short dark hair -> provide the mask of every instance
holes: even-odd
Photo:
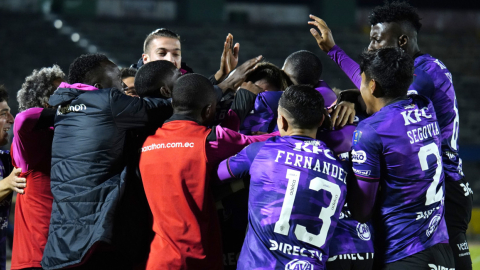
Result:
[[[207,105],[211,103],[216,100],[216,97],[212,83],[205,77],[199,74],[192,73],[190,74],[186,74],[180,77],[175,83],[174,88],[172,92],[172,105],[174,109],[186,111],[198,111],[202,109]]]
[[[130,77],[135,77],[137,72],[137,69],[130,67],[123,67],[125,68],[121,68],[121,78],[124,79]]]
[[[175,65],[169,61],[163,60],[159,60],[146,63],[139,69],[135,77],[135,83],[134,83],[137,94],[141,97],[161,97],[159,90],[161,87],[166,85],[174,74],[173,72],[177,69]]]
[[[285,90],[280,99],[279,104],[281,107],[289,112],[293,118],[293,122],[292,125],[299,128],[310,129],[316,127],[322,120],[324,113],[324,100],[321,94],[311,85],[292,85]]]
[[[266,80],[269,84],[273,86],[278,90],[284,90],[288,87],[286,79],[284,74],[278,67],[273,64],[269,62],[262,62],[256,65],[258,66],[247,76],[246,81],[255,82],[261,80]]]
[[[64,73],[58,65],[54,65],[51,67],[45,67],[39,70],[33,70],[32,74],[26,77],[25,81],[22,85],[22,87],[17,93],[17,100],[19,104],[19,110],[20,112],[33,107],[44,107],[45,104],[47,104],[50,97],[57,88],[53,85],[53,81],[57,79],[64,79],[65,75]]]
[[[385,1],[384,5],[375,7],[372,11],[371,15],[369,16],[370,24],[375,25],[379,23],[386,23],[395,22],[399,23],[406,22],[410,23],[413,28],[417,31],[418,33],[422,25],[420,22],[421,19],[418,14],[416,9],[405,1],[395,1],[391,2]]]
[[[4,85],[0,85],[0,102],[7,101],[8,101],[8,92]]]
[[[85,54],[75,59],[69,68],[68,83],[72,84],[77,83],[84,83],[87,81],[89,73],[97,68],[101,66],[102,63],[110,61],[106,55],[97,53],[98,54]]]
[[[295,72],[292,77],[298,84],[308,84],[314,86],[317,84],[321,77],[323,69],[322,63],[318,57],[313,53],[309,51],[305,50],[301,50],[293,53],[287,57],[286,61],[291,65],[293,71]]]
[[[413,80],[414,64],[414,60],[408,54],[398,47],[388,47],[370,51],[365,51],[361,56],[360,68],[368,80],[373,78],[383,93],[383,97],[394,98],[406,95],[409,87]]]
[[[172,38],[180,40],[180,36],[174,32],[168,29],[164,28],[159,28],[148,34],[144,42],[144,46],[143,47],[144,53],[147,53],[149,49],[149,46],[152,40],[158,37],[163,37]]]

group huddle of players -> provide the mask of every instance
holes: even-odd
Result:
[[[33,224],[25,218],[35,192],[20,194],[17,202],[12,270],[29,267],[87,269],[314,269],[426,269],[473,269],[465,233],[470,220],[473,195],[463,174],[458,149],[459,116],[451,74],[441,61],[419,50],[417,38],[421,25],[417,11],[406,2],[391,2],[372,9],[370,43],[357,64],[334,42],[331,31],[322,19],[310,14],[311,33],[320,47],[348,76],[358,89],[335,92],[321,79],[322,65],[316,54],[300,50],[288,56],[282,69],[257,57],[237,67],[240,44],[233,45],[233,36],[227,35],[219,71],[209,79],[195,73],[181,61],[180,37],[166,28],[153,31],[145,40],[143,57],[135,67],[121,71],[103,55],[83,55],[72,63],[67,83],[55,80],[60,76],[51,76],[50,82],[56,89],[48,100],[49,109],[32,108],[22,101],[28,90],[26,85],[18,95],[21,112],[16,118],[12,154],[15,167],[29,167],[27,136],[46,128],[35,140],[51,140],[51,170],[48,176],[52,193],[43,200],[50,206],[31,215],[38,220],[42,210],[49,215],[40,222],[44,225],[37,241],[28,240],[25,233]],[[44,245],[29,258],[22,256],[22,247]],[[22,140],[22,128],[29,118],[34,123]],[[118,254],[141,259],[132,262]],[[30,164],[29,173],[38,169]]]

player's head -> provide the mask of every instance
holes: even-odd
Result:
[[[262,62],[256,65],[258,66],[247,76],[246,81],[250,81],[266,91],[281,91],[285,90],[287,86],[287,82],[285,76],[279,68],[273,64],[268,62]]]
[[[180,36],[172,31],[165,28],[161,28],[154,31],[147,36],[144,42],[144,46],[143,48],[144,52],[142,56],[144,64],[153,61],[162,60],[166,60],[172,62],[179,70],[181,67],[181,47]]]
[[[292,85],[285,90],[279,101],[277,124],[281,135],[283,136],[292,134],[292,131],[300,131],[303,133],[313,133],[314,138],[318,128],[322,125],[324,118],[324,100],[321,94],[309,85]]]
[[[51,67],[45,67],[39,70],[34,69],[32,74],[26,77],[25,81],[22,85],[22,87],[17,93],[17,100],[19,104],[19,110],[20,112],[33,107],[39,107],[43,108],[48,106],[48,101],[50,97],[53,93],[64,80],[65,75],[58,65],[54,65]]]
[[[322,64],[320,60],[316,55],[311,52],[305,50],[301,50],[293,53],[287,57],[284,63],[283,70],[288,77],[294,85],[302,84],[306,84],[314,86],[317,85],[322,73],[323,68]]]
[[[122,81],[124,84],[124,88],[125,94],[132,96],[138,96],[136,92],[134,84],[135,80],[135,76],[137,72],[137,70],[138,69],[125,67],[121,69],[121,77]]]
[[[177,69],[173,63],[163,60],[155,61],[144,64],[138,71],[135,78],[135,88],[139,97],[158,97],[167,98],[171,97],[172,90],[175,82],[182,73]]]
[[[213,85],[211,83],[208,79],[201,75],[193,73],[181,76],[175,83],[172,93],[172,104],[175,114],[179,114],[188,115],[198,120],[200,123],[205,125],[209,123],[214,119],[216,107],[216,97]]]
[[[405,52],[401,49],[397,47],[391,47],[370,51],[365,51],[361,56],[360,68],[362,73],[361,93],[363,99],[367,107],[367,113],[372,114],[381,109],[387,101],[406,95],[409,87],[413,80],[414,62],[412,58]]]
[[[68,81],[70,84],[79,83],[95,86],[95,87],[104,89],[111,88],[123,89],[122,85],[120,69],[103,54],[85,54],[75,59],[73,63],[70,66],[69,70]]]
[[[420,18],[415,8],[406,2],[402,1],[396,1],[392,2],[387,2],[382,6],[378,6],[374,8],[369,18],[371,26],[369,50],[379,49],[385,47],[400,47],[412,55],[416,52],[415,47],[417,47],[417,35],[422,25],[420,22]]]
[[[3,85],[0,85],[0,146],[6,145],[8,142],[8,136],[9,136],[8,132],[12,126],[14,119],[13,115],[10,112],[10,108],[8,105],[8,93],[6,89]]]

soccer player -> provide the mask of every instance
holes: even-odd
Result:
[[[43,268],[57,268],[74,267],[78,269],[123,269],[128,267],[130,257],[122,255],[112,243],[115,239],[113,233],[115,212],[122,196],[125,183],[120,175],[125,165],[123,153],[126,132],[131,129],[144,127],[149,120],[147,112],[153,108],[171,108],[171,103],[161,99],[144,99],[128,96],[121,92],[122,85],[119,68],[103,54],[81,55],[71,64],[68,79],[69,83],[62,83],[47,102],[51,105],[58,108],[55,117],[54,134],[52,146],[51,189],[53,197],[52,211],[48,237],[41,264]]]
[[[137,72],[138,71],[134,68],[129,67],[131,68],[122,68],[121,71],[121,75],[122,81],[124,85],[124,89],[125,94],[132,96],[138,96],[136,92],[134,84],[135,80],[135,76]]]
[[[247,234],[238,262],[238,269],[324,269],[328,256],[328,247],[346,197],[346,179],[350,174],[351,169],[349,165],[340,161],[324,143],[315,139],[316,134],[324,119],[324,102],[321,94],[309,85],[296,85],[288,88],[283,94],[279,102],[277,123],[281,135],[270,139],[265,142],[252,144],[235,156],[229,158],[220,164],[217,173],[221,180],[251,176],[248,213],[249,223]]]
[[[19,168],[13,168],[9,151],[0,150],[0,270],[6,270],[6,242],[8,222],[11,205],[13,191],[23,195],[26,185],[26,179],[20,175],[23,169]],[[8,131],[14,122],[14,118],[10,112],[10,108],[8,105],[8,93],[4,86],[0,84],[0,146],[5,146],[8,142]]]
[[[465,178],[462,169],[462,163],[458,153],[459,113],[451,74],[442,62],[428,54],[421,52],[417,42],[418,34],[421,27],[420,18],[416,10],[406,2],[395,1],[373,9],[370,18],[371,29],[369,50],[392,46],[401,48],[415,60],[414,80],[409,89],[409,93],[417,93],[428,97],[432,102],[437,114],[442,136],[442,157],[446,181],[445,208],[446,212],[445,217],[449,234],[449,240],[454,254],[457,269],[472,269],[472,263],[466,237],[466,232],[471,216],[473,197],[469,184]],[[331,31],[323,20],[311,15],[311,24],[320,28],[321,36],[315,29],[311,29],[312,34],[316,39],[319,46],[323,51],[327,52],[331,59],[335,61],[350,78],[355,85],[360,89],[361,79],[359,65],[346,55],[334,42]]]
[[[17,196],[15,208],[15,219],[11,269],[22,269],[41,268],[41,262],[45,245],[47,241],[53,199],[50,187],[51,153],[52,143],[54,133],[53,128],[56,109],[50,108],[47,102],[50,97],[64,79],[65,75],[58,65],[52,67],[35,70],[26,79],[17,95],[20,112],[15,116],[14,135],[12,145],[13,166],[24,169],[21,175],[27,179],[28,186],[24,188],[25,193]]]
[[[352,154],[353,168],[357,180],[349,182],[348,205],[354,218],[362,222],[369,220],[374,210],[374,204],[378,203],[378,215],[374,221],[375,229],[376,258],[380,257],[385,269],[454,269],[455,265],[452,252],[448,242],[448,235],[444,217],[445,213],[444,202],[445,186],[441,155],[441,132],[432,103],[428,98],[418,95],[407,96],[408,88],[413,79],[414,61],[407,53],[397,47],[391,47],[366,52],[361,55],[361,95],[367,106],[367,113],[372,115],[358,124],[356,131],[358,135],[353,144]]]
[[[172,102],[174,114],[155,134],[147,138],[143,146],[139,165],[146,194],[153,216],[155,237],[151,244],[151,249],[147,264],[147,269],[223,269],[220,230],[210,184],[210,175],[220,161],[238,152],[247,145],[254,142],[263,141],[276,134],[247,136],[216,125],[211,129],[207,127],[215,116],[216,98],[213,86],[207,78],[197,74],[187,74],[180,77],[175,84],[172,93]]]
[[[285,76],[279,68],[268,62],[262,62],[256,65],[255,70],[250,73],[246,80],[251,82],[263,89],[265,92],[259,94],[256,98],[254,108],[250,114],[244,120],[240,128],[240,133],[248,135],[258,131],[268,133],[276,130],[276,123],[278,102],[283,92],[281,92],[287,88],[287,81]]]

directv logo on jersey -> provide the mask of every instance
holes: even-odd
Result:
[[[366,153],[362,150],[357,151],[353,150],[352,151],[352,162],[360,163],[364,163],[367,159],[367,157]]]
[[[370,240],[371,236],[368,225],[363,223],[358,223],[356,228],[358,236],[361,240],[366,241]]]
[[[285,270],[314,270],[314,267],[310,262],[296,259],[291,261],[285,266]]]

